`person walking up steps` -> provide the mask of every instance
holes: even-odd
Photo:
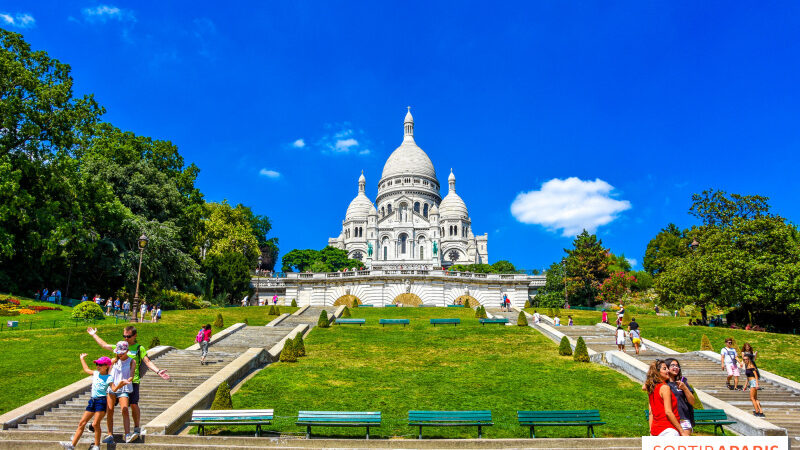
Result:
[[[626,333],[624,329],[618,324],[615,334],[616,345],[617,345],[619,351],[625,352],[625,345]]]
[[[669,380],[669,370],[667,365],[663,360],[657,359],[651,364],[646,377],[644,388],[648,394],[649,404],[649,418],[650,432],[652,436],[689,436],[688,432],[681,428],[678,410],[677,399],[667,384]]]
[[[539,324],[541,319],[541,317],[539,313],[535,309],[534,313],[533,318],[534,316],[534,322],[535,324]]]
[[[750,393],[750,398],[754,408],[753,414],[758,417],[765,417],[758,397],[759,382],[760,376],[758,369],[754,361],[750,358],[749,354],[743,354],[743,366],[747,379],[747,383]]]
[[[641,343],[641,334],[639,325],[634,317],[629,324],[629,335],[631,339],[633,347],[634,347],[636,355],[639,355],[640,351]]]
[[[119,389],[128,383],[124,381],[119,384],[113,384],[109,374],[110,369],[113,361],[107,356],[105,356],[93,361],[96,365],[96,370],[90,370],[85,360],[87,353],[83,353],[79,356],[84,373],[92,375],[91,397],[71,441],[72,442],[61,442],[62,447],[69,450],[73,450],[78,443],[88,422],[92,421],[92,427],[91,429],[94,433],[94,444],[90,446],[90,450],[99,450],[101,433],[101,424],[107,408],[107,395],[108,389],[115,390]]]
[[[140,432],[140,418],[141,414],[139,406],[140,388],[140,383],[141,379],[145,374],[148,367],[164,379],[169,381],[170,377],[166,369],[160,369],[147,356],[147,349],[142,345],[137,343],[137,329],[133,326],[128,326],[124,328],[123,337],[128,344],[128,356],[136,362],[137,369],[134,373],[132,382],[133,386],[133,391],[129,396],[129,400],[134,423],[134,428],[130,438],[130,443],[138,439]],[[107,343],[97,335],[97,329],[89,327],[86,332],[95,339],[98,345],[109,351],[114,350],[115,347]]]
[[[208,353],[208,349],[212,332],[211,325],[206,323],[199,331],[196,337],[196,342],[200,345],[201,353],[201,365],[206,365],[205,360]]]
[[[733,345],[734,343],[733,338],[727,338],[725,342],[726,346],[720,351],[722,370],[727,372],[727,385],[728,389],[735,390],[739,390],[739,378],[740,374],[738,366],[738,362],[737,352]],[[731,378],[734,378],[734,386],[731,386]]]

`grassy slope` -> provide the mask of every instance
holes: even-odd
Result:
[[[701,339],[704,334],[708,336],[717,353],[724,345],[725,337],[733,337],[739,350],[744,342],[749,342],[759,353],[758,361],[759,367],[800,382],[800,339],[797,335],[738,330],[726,328],[687,326],[688,318],[663,317],[650,314],[634,316],[642,328],[643,337],[678,351],[684,352],[700,350]],[[576,325],[588,325],[600,322],[602,313],[593,311],[561,310],[562,325],[567,322],[566,317],[571,314]],[[613,324],[616,319],[614,312],[609,312],[609,322]]]
[[[81,352],[86,352],[94,359],[105,354],[86,332],[86,326],[76,327],[72,327],[26,331],[18,330],[0,333],[0,414],[15,408],[80,379],[85,376],[81,371],[78,356]],[[183,348],[192,345],[199,327],[207,323],[212,323],[218,313],[222,313],[226,327],[248,318],[249,325],[264,325],[275,317],[267,315],[268,307],[233,308],[179,311],[165,311],[159,323],[143,323],[137,325],[139,342],[148,346],[154,336],[158,336],[162,344]],[[122,339],[122,330],[127,323],[114,324],[114,318],[105,320],[110,324],[97,326],[100,336],[110,344]],[[280,308],[285,312],[292,312],[298,308]]]
[[[484,437],[527,437],[528,429],[517,426],[516,411],[522,409],[600,409],[608,424],[596,429],[601,436],[640,436],[647,431],[641,412],[646,406],[646,398],[636,383],[610,369],[593,364],[575,363],[570,359],[558,356],[556,345],[528,327],[479,326],[471,310],[432,308],[367,309],[352,309],[353,317],[367,318],[365,326],[340,325],[327,329],[314,329],[305,342],[309,356],[296,363],[277,363],[256,375],[234,395],[234,408],[275,408],[277,418],[271,429],[302,434],[302,429],[293,424],[298,410],[330,410],[383,411],[383,427],[370,431],[378,436],[413,436],[416,430],[406,425],[408,411],[414,409],[445,410],[492,410],[495,426],[484,428]],[[423,434],[428,437],[478,437],[475,428],[440,427],[426,429]],[[536,430],[542,437],[584,435],[586,428],[553,427]],[[364,429],[316,428],[313,432],[324,435],[363,436]],[[429,325],[429,317],[460,317],[463,323],[459,327]],[[412,319],[410,326],[381,326],[376,323],[380,317]]]

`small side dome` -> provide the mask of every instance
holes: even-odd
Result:
[[[376,211],[375,207],[369,199],[363,193],[359,193],[351,202],[347,209],[345,221],[361,219],[362,220],[366,219],[368,215]]]
[[[430,211],[430,215],[439,215],[439,208],[434,204]]]
[[[469,217],[467,208],[464,202],[459,195],[458,195],[452,190],[442,201],[439,208],[441,219],[460,219]]]

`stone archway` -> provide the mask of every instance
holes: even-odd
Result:
[[[474,307],[480,305],[480,304],[477,299],[469,295],[463,295],[454,299],[454,304],[459,305],[457,304],[463,305],[468,302],[470,307]]]
[[[399,304],[411,306],[421,306],[423,303],[420,297],[415,294],[411,293],[404,293],[397,296],[392,302],[394,304]]]
[[[357,304],[363,304],[363,302],[355,296],[347,294],[349,295],[344,295],[338,298],[332,305],[335,306],[345,305],[349,308],[352,308],[354,306],[354,302]]]

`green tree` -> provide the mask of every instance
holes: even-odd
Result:
[[[685,233],[674,224],[672,223],[663,229],[648,243],[643,261],[643,268],[652,275],[657,275],[663,272],[668,264],[672,259],[686,256],[689,251],[690,240],[687,240]]]
[[[223,381],[217,389],[211,408],[213,410],[217,410],[232,409],[232,399],[229,385],[227,381]]]
[[[653,278],[648,271],[637,271],[632,274],[635,278],[631,285],[631,290],[639,292],[643,292],[649,290],[653,285]]]
[[[627,272],[631,271],[632,267],[630,263],[627,259],[624,254],[618,256],[610,253],[608,257],[608,273],[619,272]]]
[[[250,280],[249,271],[250,265],[245,255],[237,252],[225,252],[220,254],[218,253],[208,254],[203,264],[209,286],[213,280],[214,292],[211,294],[216,298],[221,293],[228,303],[233,303],[237,300],[243,298],[250,291]]]
[[[573,356],[574,361],[581,362],[589,362],[590,360],[587,347],[583,338],[584,337],[578,337],[578,338]]]
[[[564,285],[564,265],[557,263],[552,263],[545,274],[546,278],[545,285],[540,288],[533,302],[539,307],[556,308],[563,306],[565,302]]]
[[[520,312],[518,316],[517,325],[520,326],[528,326],[528,322],[527,317],[523,311],[520,311]]]
[[[505,274],[516,273],[516,270],[513,264],[506,260],[501,260],[492,264],[492,268],[494,273],[501,273]]]
[[[573,353],[570,343],[567,337],[568,336],[563,336],[560,342],[558,352],[559,350],[559,355],[564,356],[571,356]]]
[[[295,271],[300,272],[330,272],[353,268],[359,268],[364,265],[361,261],[347,258],[347,251],[328,246],[319,251],[310,249],[300,250],[296,249],[289,252],[282,257],[282,270],[285,272]]]
[[[636,279],[633,275],[619,271],[611,274],[600,286],[598,292],[597,301],[604,303],[617,303],[630,289],[632,284],[636,282]]]
[[[567,256],[565,260],[567,280],[568,301],[574,305],[584,305],[591,306],[598,294],[600,285],[608,276],[608,250],[603,247],[602,240],[597,239],[596,235],[590,234],[585,230],[574,240],[572,249],[565,249]]]
[[[725,191],[711,189],[704,191],[700,194],[692,194],[693,203],[689,211],[691,215],[701,220],[704,226],[724,228],[733,224],[735,219],[746,220],[757,219],[771,216],[769,210],[768,197],[753,195],[746,196],[737,194],[727,195]]]

